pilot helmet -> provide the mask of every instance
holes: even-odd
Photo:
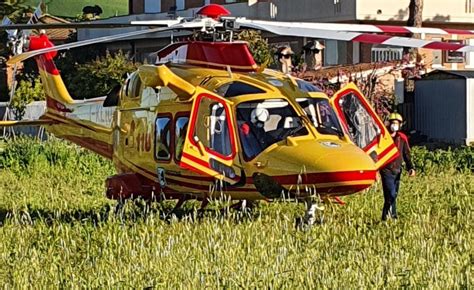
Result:
[[[260,128],[263,128],[265,123],[269,118],[270,115],[267,109],[257,106],[251,113],[251,122],[255,125]]]

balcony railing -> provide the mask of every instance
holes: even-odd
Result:
[[[403,56],[403,48],[393,48],[377,47],[373,47],[371,53],[371,58],[372,62],[384,62],[388,61],[401,60]]]

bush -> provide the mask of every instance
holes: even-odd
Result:
[[[474,151],[473,147],[448,148],[447,150],[438,149],[434,150],[429,150],[423,146],[412,147],[412,160],[416,169],[422,172],[427,172],[435,170],[438,171],[443,171],[453,169],[460,171],[474,171]]]
[[[9,169],[15,172],[29,172],[37,166],[47,165],[48,166],[55,166],[73,170],[81,174],[90,174],[98,170],[104,170],[111,173],[113,172],[113,167],[110,161],[96,154],[68,142],[53,138],[45,142],[35,139],[27,137],[20,137],[6,142],[2,152],[0,152],[0,169]]]
[[[13,97],[10,104],[13,109],[15,116],[17,120],[21,119],[25,113],[26,105],[34,101],[39,101],[45,99],[45,95],[41,81],[38,75],[38,77],[32,79],[28,78],[21,80],[20,81]]]
[[[267,39],[265,39],[261,36],[261,32],[253,30],[244,30],[236,35],[236,39],[239,40],[248,42],[249,49],[252,54],[255,61],[259,66],[263,64],[270,65],[273,59],[273,54],[268,43]]]
[[[80,99],[85,99],[102,96],[106,95],[112,88],[122,83],[125,75],[136,70],[137,66],[121,51],[114,54],[108,53],[105,56],[84,64],[80,64],[73,68],[68,68],[72,71],[64,71],[64,78],[71,95]]]

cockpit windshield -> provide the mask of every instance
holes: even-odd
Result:
[[[242,103],[237,106],[237,121],[239,130],[239,134],[244,154],[245,160],[250,160],[271,145],[285,139],[290,136],[300,136],[308,134],[307,130],[301,119],[289,102],[283,99],[266,99],[246,102]]]
[[[328,100],[321,98],[298,98],[297,101],[304,110],[308,117],[309,117],[319,133],[333,135],[342,136],[343,134],[340,124],[336,115]]]

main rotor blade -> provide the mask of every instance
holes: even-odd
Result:
[[[145,30],[137,31],[115,35],[86,40],[73,43],[70,43],[56,46],[42,49],[30,51],[14,56],[7,61],[8,64],[14,64],[25,60],[38,55],[53,51],[57,51],[80,47],[98,43],[107,42],[120,39],[152,33],[162,32],[179,29],[201,28],[206,24],[202,21],[198,21],[194,22],[190,22],[169,26],[171,27],[149,29]]]
[[[31,24],[22,24],[0,25],[0,30],[11,29],[18,29],[23,30],[30,29],[34,29],[38,30],[43,29],[82,29],[80,28],[92,29],[130,27],[139,26],[166,26],[168,27],[180,23],[183,19],[178,19],[174,20],[162,20],[140,21],[133,21],[125,23],[111,22],[95,22],[97,21],[70,23],[57,23],[45,24],[41,23]]]
[[[100,28],[129,27],[134,25],[127,23],[104,23],[84,22],[79,23],[62,23],[40,24],[15,24],[7,26],[0,25],[0,30],[9,29],[17,29],[21,30],[32,29],[71,29],[84,28],[91,29]]]
[[[474,34],[474,30],[448,29],[425,27],[394,26],[390,25],[381,25],[359,24],[328,23],[308,22],[291,22],[269,21],[251,20],[243,18],[238,18],[237,21],[241,21],[242,23],[246,23],[250,22],[255,24],[299,28],[303,27],[304,28],[318,29],[322,30],[355,32],[376,33],[386,33],[407,34],[412,33],[445,35],[449,34],[470,35]]]
[[[454,51],[463,52],[474,51],[474,46],[452,43],[425,40],[406,37],[398,37],[383,35],[365,33],[336,31],[317,29],[304,26],[300,27],[296,25],[290,26],[282,26],[270,24],[272,22],[263,23],[260,21],[255,21],[244,19],[237,19],[236,23],[242,27],[258,29],[270,32],[278,35],[306,37],[359,42],[365,43],[380,44],[391,46],[403,47],[422,48]]]

